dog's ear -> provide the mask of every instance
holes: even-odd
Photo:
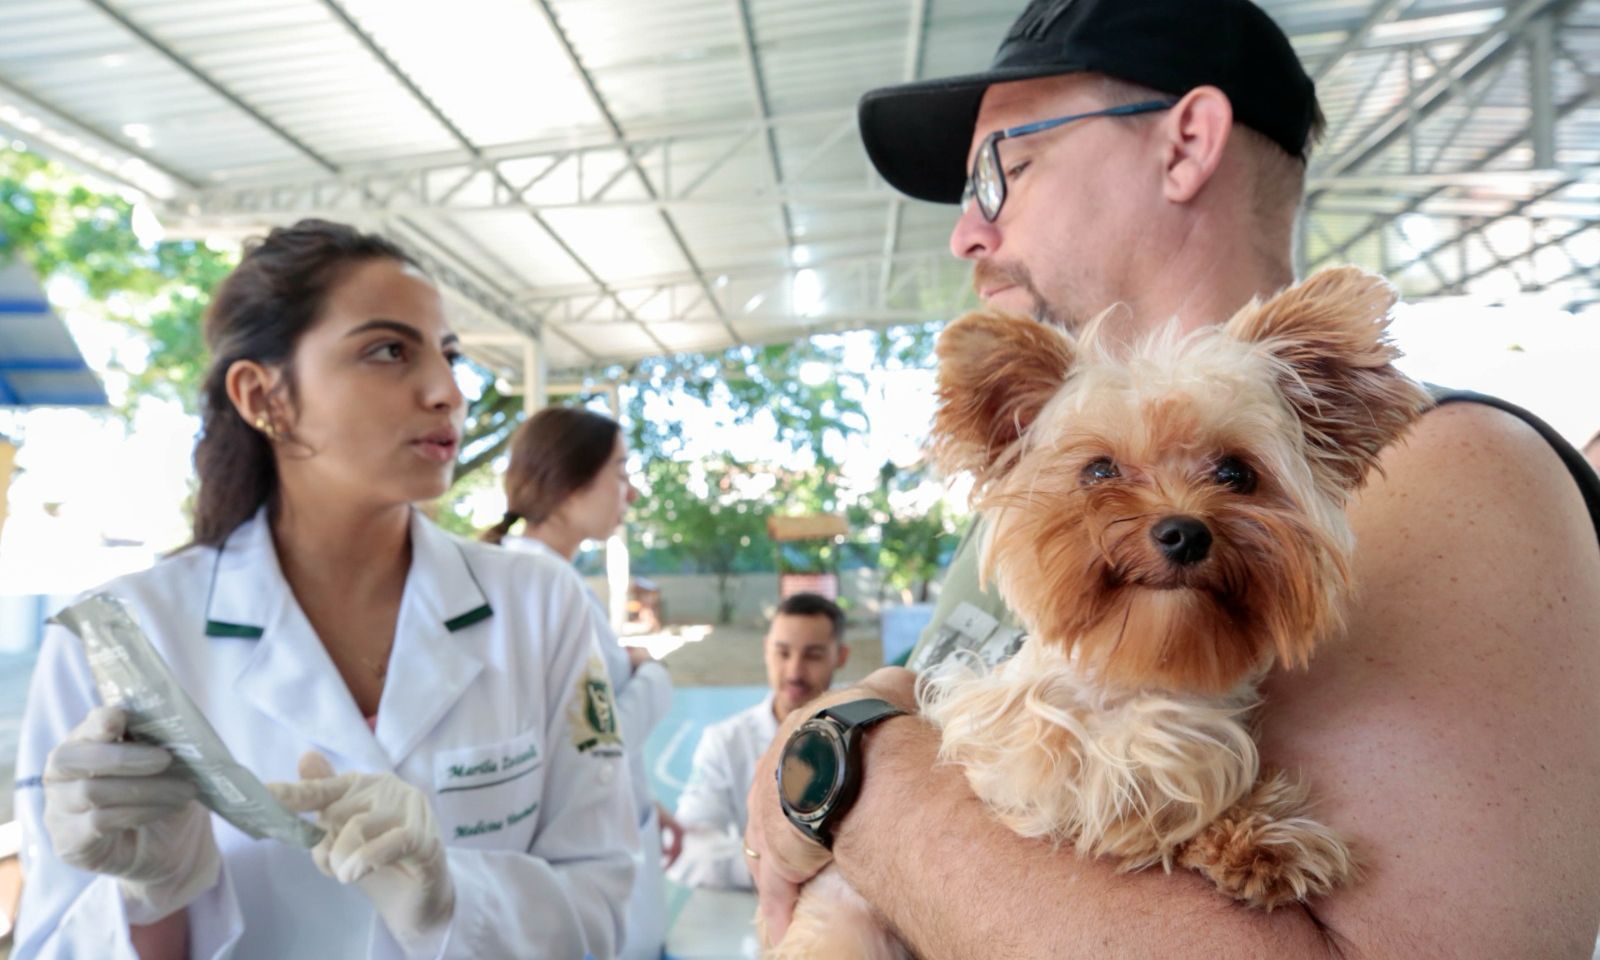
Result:
[[[945,472],[973,471],[980,485],[1002,472],[1012,463],[1007,453],[1065,381],[1077,354],[1071,337],[1048,324],[1031,319],[981,311],[967,314],[948,326],[938,340],[939,379],[938,402],[932,433],[934,459]]]
[[[1262,304],[1253,302],[1229,320],[1225,331],[1237,338],[1262,345],[1280,365],[1279,388],[1302,423],[1310,457],[1319,477],[1343,492],[1359,487],[1385,447],[1396,439],[1431,402],[1423,389],[1391,364],[1401,353],[1386,337],[1390,312],[1398,295],[1383,279],[1352,266],[1324,270]]]

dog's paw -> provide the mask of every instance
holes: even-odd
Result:
[[[1346,841],[1335,831],[1299,813],[1304,807],[1304,790],[1277,772],[1259,783],[1250,796],[1219,818],[1185,846],[1178,862],[1207,876],[1220,891],[1251,906],[1267,910],[1320,896],[1357,880],[1360,867]]]

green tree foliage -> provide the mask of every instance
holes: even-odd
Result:
[[[676,457],[684,448],[683,419],[651,414],[680,397],[727,409],[728,423],[743,424],[770,417],[775,439],[796,451],[809,451],[818,463],[831,470],[837,467],[829,453],[830,438],[841,439],[867,427],[860,400],[865,380],[857,373],[841,373],[811,385],[802,378],[802,370],[810,363],[835,371],[842,358],[840,348],[808,338],[785,343],[762,346],[743,345],[713,354],[686,354],[645,360],[607,371],[604,378],[625,381],[624,410],[630,447],[651,458]]]
[[[732,612],[731,576],[750,570],[816,571],[837,569],[839,545],[825,542],[787,543],[779,555],[767,535],[764,518],[769,514],[837,513],[849,506],[837,457],[843,441],[869,427],[861,399],[868,389],[865,376],[842,368],[843,350],[837,338],[808,338],[782,344],[735,347],[718,354],[662,358],[643,361],[624,371],[632,386],[624,391],[631,446],[645,455],[648,493],[635,510],[635,529],[656,546],[643,560],[655,570],[681,569],[718,576],[720,616],[725,620]],[[686,446],[682,416],[659,415],[686,400],[724,411],[726,423],[770,426],[776,440],[798,455],[796,466],[756,465],[741,460],[737,453],[699,465],[678,462]],[[885,333],[879,353],[916,353],[913,337]],[[745,491],[759,488],[765,492],[753,497]]]
[[[754,570],[804,572],[835,570],[858,561],[882,569],[886,586],[909,600],[926,600],[929,585],[955,547],[963,517],[930,495],[913,496],[913,491],[935,485],[924,466],[903,470],[885,462],[877,485],[863,496],[841,488],[840,468],[831,454],[834,438],[841,440],[868,427],[860,399],[868,388],[864,377],[846,372],[809,387],[799,374],[806,363],[821,363],[837,370],[840,348],[811,340],[764,348],[737,347],[717,356],[667,358],[643,362],[629,372],[643,381],[627,396],[631,444],[646,453],[648,494],[634,510],[634,530],[655,545],[640,561],[651,570],[716,573],[724,616],[729,613],[731,575]],[[742,423],[767,414],[790,449],[811,452],[812,464],[790,468],[744,463],[732,457],[699,467],[670,459],[685,446],[681,417],[649,416],[671,398],[684,396],[726,404],[730,422]],[[890,328],[874,335],[876,365],[888,371],[931,368],[939,323]],[[777,551],[766,535],[764,517],[768,514],[845,513],[853,531],[848,543],[797,541]],[[761,485],[768,491],[758,497],[729,497],[729,492]],[[686,482],[699,469],[717,481],[704,487]],[[736,532],[728,524],[758,517],[762,520]],[[727,517],[730,501],[744,511]],[[932,507],[921,512],[912,504],[932,501]],[[714,502],[722,507],[720,515],[709,513]],[[719,490],[712,499],[684,506]]]
[[[64,274],[81,281],[89,296],[102,300],[116,293],[149,293],[154,284],[153,257],[139,242],[132,228],[133,204],[121,197],[99,193],[80,183],[54,163],[30,153],[0,147],[0,257],[23,255],[43,278]]]
[[[875,335],[875,359],[878,367],[885,370],[932,369],[935,365],[935,347],[938,336],[944,325],[943,319],[929,322],[891,327],[880,330]]]
[[[955,549],[966,515],[951,511],[942,497],[925,506],[907,505],[927,502],[929,497],[913,495],[936,484],[926,463],[903,469],[888,461],[880,467],[878,485],[849,510],[852,526],[877,542],[876,566],[882,573],[884,586],[912,602],[927,602],[929,588]],[[932,369],[935,365],[935,344],[944,322],[937,321],[888,329],[877,334],[876,362],[883,370]]]
[[[211,289],[233,268],[237,255],[188,240],[142,243],[134,230],[136,204],[125,196],[94,190],[52,162],[31,153],[0,148],[0,259],[25,258],[46,282],[65,279],[76,284],[101,315],[129,326],[143,337],[150,350],[146,367],[132,376],[123,412],[131,410],[142,396],[154,395],[177,401],[192,413],[196,410],[199,384],[205,368],[200,322]]]
[[[163,396],[175,400],[191,413],[198,413],[198,402],[208,359],[203,340],[203,319],[212,291],[237,263],[233,251],[219,252],[200,242],[160,242],[154,250],[160,275],[166,279],[154,297],[159,306],[149,313],[142,327],[151,351],[146,369],[133,376],[129,387],[133,399],[144,395]]]
[[[463,443],[451,488],[432,506],[431,514],[443,528],[470,538],[478,533],[471,519],[459,507],[463,500],[476,491],[500,484],[501,479],[497,472],[487,468],[508,451],[517,426],[521,423],[524,403],[520,395],[502,393],[492,377],[484,374],[486,385],[478,398],[470,402],[463,430]]]
[[[949,510],[942,498],[925,507],[908,506],[905,501],[918,498],[909,496],[933,484],[925,464],[903,470],[886,461],[880,470],[878,486],[849,511],[852,527],[876,531],[878,545],[876,565],[882,572],[885,587],[895,590],[912,602],[927,602],[930,585],[945,565],[957,545],[962,518]]]
[[[719,623],[729,623],[734,609],[732,578],[735,573],[770,568],[773,548],[765,527],[772,501],[769,476],[729,456],[699,463],[662,458],[646,461],[645,478],[651,493],[634,507],[635,528],[646,547],[649,565],[655,570],[711,574],[717,577]]]

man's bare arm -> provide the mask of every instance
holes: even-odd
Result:
[[[972,795],[958,770],[933,764],[937,734],[919,720],[892,720],[868,737],[863,794],[840,828],[835,857],[845,875],[926,958],[1202,955],[1308,957],[1338,951],[1346,956],[1589,956],[1600,911],[1600,827],[1592,798],[1600,788],[1600,725],[1592,720],[1600,684],[1600,552],[1575,488],[1549,447],[1522,424],[1487,408],[1463,406],[1432,412],[1407,444],[1385,455],[1385,470],[1356,507],[1358,604],[1348,640],[1327,647],[1307,675],[1275,678],[1264,718],[1266,757],[1307,773],[1326,821],[1353,834],[1367,858],[1368,876],[1357,886],[1304,909],[1259,913],[1234,906],[1193,875],[1126,874],[1009,834]],[[776,810],[769,790],[762,817]]]
[[[835,858],[846,877],[887,919],[923,960],[975,960],[979,958],[1148,958],[1152,957],[1315,958],[1329,956],[1320,932],[1302,909],[1255,913],[1220,896],[1197,874],[1122,873],[1038,841],[1022,839],[998,823],[976,799],[958,768],[933,764],[939,736],[931,726],[913,717],[891,720],[869,735],[862,795],[835,843]]]
[[[1600,547],[1576,486],[1547,444],[1522,422],[1489,407],[1461,403],[1431,412],[1408,444],[1385,457],[1386,473],[1351,511],[1357,534],[1358,598],[1348,641],[1326,649],[1307,674],[1275,677],[1263,719],[1265,756],[1309,773],[1326,819],[1351,831],[1369,854],[1366,881],[1318,907],[1327,922],[1376,955],[1590,958],[1600,917],[1600,679]],[[1431,949],[1409,951],[1407,938]]]

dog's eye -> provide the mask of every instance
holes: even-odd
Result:
[[[1248,494],[1254,490],[1257,482],[1256,474],[1250,466],[1237,458],[1232,456],[1222,458],[1215,467],[1214,478],[1218,484],[1228,487],[1241,494]]]
[[[1120,473],[1114,462],[1108,458],[1100,458],[1090,462],[1084,467],[1081,474],[1081,481],[1086,484],[1093,484],[1119,477]]]

